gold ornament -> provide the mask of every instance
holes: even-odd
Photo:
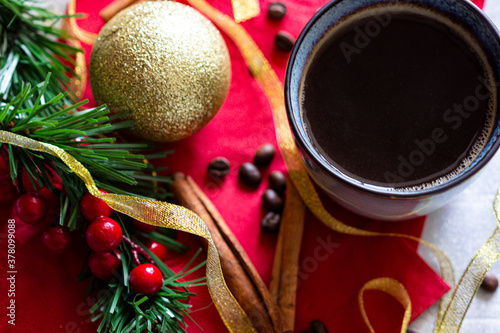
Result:
[[[130,118],[135,122],[134,134],[146,139],[163,142],[180,140],[195,133],[205,126],[215,115],[222,105],[229,90],[231,71],[229,54],[225,43],[219,32],[212,23],[196,10],[188,6],[171,1],[150,1],[135,5],[119,13],[103,27],[93,47],[89,67],[89,77],[93,95],[98,104],[107,104],[114,112],[131,112]]]

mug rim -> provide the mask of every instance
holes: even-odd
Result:
[[[483,157],[472,166],[446,182],[427,188],[417,190],[405,191],[389,191],[390,187],[378,186],[370,187],[350,181],[352,178],[337,170],[322,157],[320,153],[314,149],[308,137],[297,129],[303,125],[296,123],[294,114],[301,110],[292,110],[292,102],[290,82],[292,81],[292,69],[299,50],[304,40],[311,29],[324,14],[329,11],[339,3],[347,0],[332,0],[317,11],[304,27],[297,38],[289,58],[286,70],[284,83],[285,105],[288,120],[297,145],[314,163],[318,167],[326,174],[341,182],[345,185],[366,193],[383,197],[399,199],[408,199],[421,198],[444,192],[466,181],[471,178],[476,174],[491,160],[498,150],[500,146],[500,137],[493,142],[490,148]],[[500,32],[494,23],[479,7],[469,0],[452,0],[463,5],[470,11],[477,15],[486,22],[492,31],[497,42],[500,46]],[[496,111],[495,128],[500,127],[500,103]],[[396,3],[401,1],[384,0],[390,4],[391,2]],[[419,2],[410,0],[400,2]],[[380,190],[375,187],[387,189],[388,190]],[[311,52],[307,56],[308,60],[311,54]],[[488,142],[491,140],[492,136],[490,136]],[[497,95],[499,95],[498,88]]]

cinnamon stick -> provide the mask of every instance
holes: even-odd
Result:
[[[112,2],[107,6],[100,11],[99,14],[104,21],[107,22],[119,12],[124,9],[135,3],[138,0],[116,0]]]
[[[280,226],[274,259],[270,284],[269,290],[272,298],[275,304],[279,305],[279,292],[281,280],[281,275],[282,269],[281,265],[282,263],[283,245],[283,241],[284,227]]]
[[[250,259],[235,236],[230,229],[222,217],[217,209],[205,194],[192,179],[188,175],[187,180],[200,200],[208,211],[212,216],[219,230],[227,243],[242,265],[264,302],[274,327],[281,330],[284,324],[284,319],[276,302],[273,301],[270,293]]]
[[[220,255],[222,270],[227,284],[234,296],[248,316],[257,331],[265,333],[271,332],[282,333],[284,329],[284,321],[280,310],[272,300],[269,292],[243,249],[215,207],[191,178],[178,173],[173,176],[172,190],[179,203],[195,212],[205,221]]]
[[[273,287],[272,291],[283,314],[286,324],[286,329],[293,330],[294,326],[298,277],[300,247],[302,240],[304,226],[305,212],[305,206],[301,198],[292,181],[288,180],[285,205],[281,223],[277,249],[276,249],[271,281]]]

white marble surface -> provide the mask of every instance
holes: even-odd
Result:
[[[457,281],[473,256],[489,237],[495,228],[496,222],[492,209],[492,204],[495,193],[500,186],[500,153],[498,153],[470,187],[452,203],[435,213],[429,216],[424,233],[423,238],[437,245],[448,254],[455,268]],[[489,294],[480,290],[474,299],[459,333],[500,333],[500,291],[494,294]],[[423,333],[429,333],[433,331],[437,308],[434,306],[415,321],[410,327],[416,332]],[[500,28],[500,0],[486,0],[485,11]],[[41,0],[50,8],[59,11],[63,11],[68,0]],[[496,263],[490,271],[500,277],[500,263]],[[422,251],[422,255],[427,258],[431,265],[436,266],[431,255]]]

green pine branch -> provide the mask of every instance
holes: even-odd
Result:
[[[108,108],[102,106],[76,112],[75,110],[83,105],[85,101],[67,106],[62,103],[67,95],[62,93],[45,102],[44,94],[51,81],[50,73],[45,81],[33,87],[27,83],[18,95],[13,97],[10,102],[0,102],[0,129],[8,131],[57,146],[71,155],[89,170],[98,187],[110,192],[164,200],[168,195],[164,188],[157,186],[155,182],[170,182],[169,177],[159,177],[155,175],[156,169],[150,164],[144,162],[145,156],[138,152],[151,150],[157,148],[149,143],[120,143],[113,137],[106,137],[109,133],[121,130],[130,130],[133,126],[133,122],[128,120],[111,123]],[[6,148],[12,157],[11,174],[14,184],[20,185],[18,178],[19,162],[23,165],[33,183],[51,187],[50,175],[53,171],[61,178],[67,198],[63,198],[62,203],[69,199],[69,206],[74,210],[84,189],[84,183],[58,158],[46,153],[35,153],[8,145]],[[61,224],[66,224],[73,230],[79,226],[79,214],[72,214],[68,222],[61,220]],[[156,158],[163,158],[170,152],[155,153]],[[63,210],[61,217],[68,217]],[[49,115],[44,115],[42,111],[47,111]]]
[[[44,95],[49,101],[55,98],[65,88],[68,92],[69,75],[74,76],[73,68],[75,56],[78,52],[83,52],[79,49],[71,46],[64,42],[71,37],[66,31],[56,27],[57,23],[67,16],[54,14],[28,1],[22,0],[0,0],[0,97],[5,101],[10,100],[21,92],[26,83],[34,83],[43,82],[50,72],[56,78],[51,84],[47,86]],[[68,103],[72,100],[64,95],[64,102]]]
[[[134,126],[131,121],[123,121],[126,115],[122,114],[111,115],[105,105],[83,110],[86,101],[74,103],[68,85],[69,77],[74,75],[73,68],[75,55],[82,50],[66,45],[65,41],[69,38],[67,32],[56,27],[57,22],[66,16],[56,15],[25,0],[0,0],[0,130],[8,131],[59,147],[75,158],[88,169],[98,187],[109,192],[164,200],[169,194],[158,183],[171,181],[168,177],[158,177],[156,173],[165,170],[145,163],[144,159],[164,158],[169,152],[161,152],[151,143],[118,142],[112,134],[117,131],[129,130]],[[103,282],[93,277],[89,287],[89,293],[105,288],[110,292],[99,298],[90,310],[93,321],[100,321],[99,332],[184,332],[190,306],[182,301],[195,294],[188,292],[187,287],[204,284],[204,278],[186,282],[178,282],[205,264],[191,268],[192,261],[180,272],[176,274],[136,239],[131,237],[152,259],[166,277],[161,292],[152,296],[131,294],[128,287],[129,272],[136,266],[130,244],[122,242],[119,249],[122,265],[117,277],[110,282]],[[8,154],[12,180],[20,192],[24,191],[21,173],[24,168],[35,189],[45,186],[60,197],[59,224],[67,226],[70,230],[83,229],[84,224],[79,208],[79,202],[85,191],[83,181],[77,176],[58,158],[46,153],[36,152],[7,144],[0,144],[0,150]],[[154,240],[178,252],[186,253],[187,247],[175,240],[175,232],[161,227],[157,232],[139,235],[144,238]],[[125,236],[130,237],[129,226],[117,212],[113,216],[120,224]],[[52,184],[52,178],[56,175],[61,179],[64,190],[60,191]],[[79,276],[80,280],[93,276],[88,269]],[[140,256],[139,261],[146,262],[147,258]]]

